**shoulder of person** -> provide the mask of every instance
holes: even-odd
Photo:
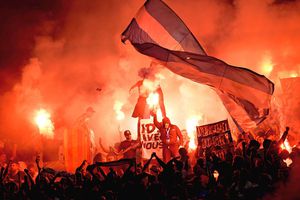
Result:
[[[171,128],[172,129],[179,129],[177,125],[173,125],[172,123]]]

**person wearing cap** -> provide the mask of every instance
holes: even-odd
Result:
[[[158,128],[161,135],[160,137],[162,141],[163,147],[162,149],[163,153],[163,160],[164,162],[168,162],[172,157],[176,157],[179,155],[178,152],[179,146],[183,146],[183,138],[182,134],[180,130],[176,125],[172,124],[171,123],[170,119],[168,117],[164,117],[162,121],[163,122],[158,122],[157,119],[156,113],[151,113],[153,116],[153,121],[154,125]]]
[[[129,130],[125,130],[124,132],[125,140],[120,143],[119,148],[119,154],[123,154],[123,158],[129,159],[136,158],[136,150],[141,147],[141,145],[139,141],[135,140],[132,139],[131,132]]]

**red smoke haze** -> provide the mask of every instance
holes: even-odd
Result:
[[[24,7],[21,12],[14,12],[13,4],[2,8],[8,17],[2,28],[3,31],[13,31],[6,23],[18,21],[10,14],[14,13],[16,18],[23,16],[32,16],[21,20],[23,23],[15,23],[11,26],[17,26],[16,40],[11,45],[22,54],[15,53],[16,59],[20,59],[20,66],[14,62],[8,56],[0,77],[4,81],[0,101],[0,138],[7,138],[14,139],[21,144],[27,143],[24,137],[29,137],[36,129],[33,119],[34,112],[41,108],[48,110],[51,114],[56,130],[65,127],[70,127],[78,116],[83,113],[88,106],[92,106],[96,112],[90,123],[90,127],[95,131],[96,138],[101,136],[106,143],[110,145],[119,140],[118,127],[136,132],[136,120],[130,117],[137,99],[137,91],[130,96],[128,90],[139,78],[137,74],[140,68],[149,66],[150,59],[136,52],[129,44],[125,45],[120,42],[120,35],[144,1],[140,0],[129,0],[125,2],[117,0],[93,1],[75,0],[77,1],[55,1],[55,6],[50,7],[36,7],[33,0],[32,6]],[[300,2],[295,1],[247,0],[232,1],[228,0],[212,0],[194,1],[166,0],[165,2],[182,18],[206,50],[209,55],[219,58],[230,64],[249,68],[270,78],[276,84],[275,94],[280,96],[279,78],[289,77],[293,74],[298,76],[300,72],[300,58],[298,54],[300,50]],[[186,121],[189,117],[202,115],[204,120],[199,123],[214,122],[228,117],[227,112],[218,98],[209,87],[197,84],[171,73],[162,67],[159,71],[164,77],[161,81],[161,86],[164,92],[167,112],[172,121],[184,130]],[[125,115],[124,120],[117,120],[117,114],[114,110],[114,105],[117,101],[123,104],[121,110]],[[0,49],[8,54],[5,47],[3,42]],[[27,39],[33,39],[32,43],[23,41]],[[39,19],[30,23],[30,19]],[[285,120],[280,122],[285,126]]]

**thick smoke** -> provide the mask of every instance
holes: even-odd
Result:
[[[0,111],[1,124],[0,131],[1,136],[13,139],[24,137],[29,137],[37,130],[32,121],[33,113],[40,108],[45,108],[51,112],[56,129],[70,128],[78,116],[82,114],[88,106],[92,106],[96,112],[90,122],[90,126],[95,130],[96,138],[101,137],[110,145],[120,140],[119,130],[129,129],[136,133],[136,120],[130,117],[137,99],[137,90],[132,95],[127,91],[139,78],[138,73],[139,69],[150,65],[151,60],[135,51],[129,44],[125,45],[120,42],[120,35],[144,1],[140,0],[131,0],[124,3],[118,0],[94,1],[77,0],[73,1],[27,1],[22,3],[15,1],[2,7],[8,21],[1,23],[6,37],[16,40],[5,45],[11,45],[9,51],[1,45],[1,50],[7,54],[3,59],[6,67],[1,71],[1,79],[5,81],[1,88]],[[249,68],[267,76],[277,84],[280,78],[300,73],[300,61],[297,55],[300,49],[299,35],[300,29],[299,23],[300,19],[299,9],[300,3],[296,1],[246,0],[235,1],[221,0],[186,1],[174,0],[169,0],[165,3],[175,10],[195,35],[209,55],[219,58],[230,64]],[[202,124],[225,119],[228,115],[220,100],[209,87],[200,85],[171,73],[160,67],[159,72],[164,78],[160,81],[164,94],[167,113],[171,120],[183,129],[185,128],[185,120],[191,116],[203,116]],[[124,112],[125,119],[117,119],[118,112]],[[8,24],[12,22],[14,28],[20,27],[16,33]],[[26,16],[20,22],[12,17],[16,15],[20,18]],[[12,62],[11,55],[19,62]],[[115,106],[116,102],[123,106]],[[122,108],[117,112],[114,108]],[[22,13],[17,12],[21,9]]]

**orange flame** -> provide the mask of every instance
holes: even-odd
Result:
[[[51,116],[49,112],[44,109],[39,109],[36,113],[34,120],[39,129],[40,134],[46,136],[44,137],[51,138],[51,140],[54,136],[54,126],[51,120]]]
[[[196,126],[199,125],[199,121],[202,120],[202,116],[193,116],[186,120],[186,129],[188,134],[189,140],[190,138],[189,145],[189,149],[194,150],[197,148],[196,141],[195,143],[196,133]]]
[[[286,139],[283,144],[280,145],[282,146],[280,146],[282,150],[287,150],[290,154],[292,152],[292,148],[289,143],[287,139]]]
[[[153,93],[150,93],[147,99],[146,98],[147,104],[151,107],[156,107],[154,106],[158,105],[159,100],[159,96],[158,93],[151,92]]]
[[[292,148],[289,143],[287,139],[283,142],[285,143],[282,143],[280,147],[281,147],[282,150],[286,150],[290,153],[292,152]],[[293,162],[291,158],[289,158],[282,160],[287,164],[288,168]]]

